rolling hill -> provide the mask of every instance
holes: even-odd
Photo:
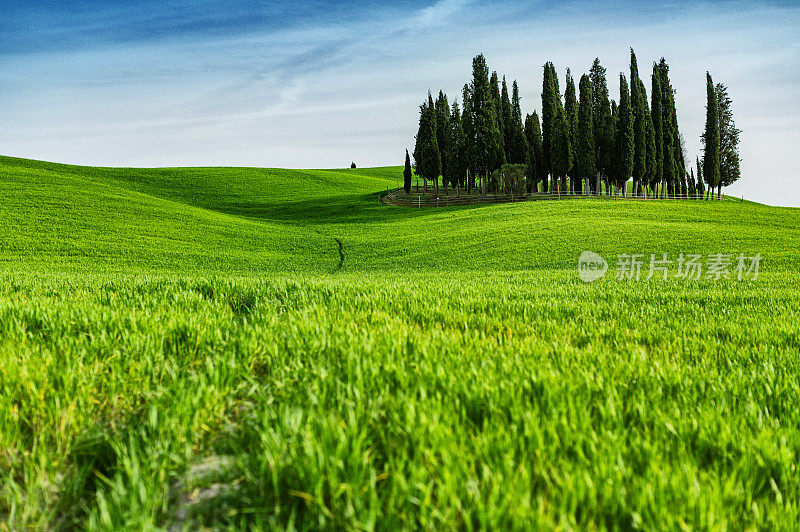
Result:
[[[90,168],[3,157],[0,165],[0,374],[0,526],[71,529],[235,527],[317,529],[746,528],[791,529],[800,519],[800,413],[800,339],[797,301],[800,294],[800,210],[735,201],[637,202],[583,199],[437,209],[387,207],[377,200],[383,190],[396,187],[402,169],[294,170],[245,168]],[[577,259],[584,249],[601,254],[612,266],[618,254],[642,254],[645,275],[651,254],[762,255],[759,279],[685,279],[674,276],[637,281],[607,277],[586,285],[577,278]]]

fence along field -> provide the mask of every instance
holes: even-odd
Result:
[[[593,527],[791,529],[798,520],[800,434],[798,364],[799,211],[739,202],[618,202],[579,199],[435,209],[396,209],[378,199],[402,168],[324,171],[221,169],[122,170],[81,168],[4,158],[0,162],[3,257],[0,291],[0,519],[7,527],[91,528],[156,527],[434,528]],[[760,253],[764,259],[758,281],[723,280],[624,282],[610,276],[587,285],[578,279],[577,258],[587,248],[607,258],[623,253]],[[339,271],[337,238],[346,259]]]

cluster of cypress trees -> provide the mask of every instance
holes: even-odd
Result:
[[[683,140],[679,132],[673,87],[669,78],[669,67],[664,58],[653,64],[649,102],[646,88],[640,77],[635,52],[631,49],[630,84],[624,73],[620,73],[620,92],[618,101],[609,97],[605,68],[595,59],[589,73],[581,75],[577,89],[571,71],[567,69],[563,97],[553,62],[544,64],[541,120],[536,110],[522,118],[517,81],[513,81],[510,98],[506,78],[490,72],[483,54],[473,58],[472,81],[463,87],[461,108],[456,100],[450,107],[446,94],[440,91],[435,101],[430,93],[420,108],[420,122],[413,154],[416,175],[433,183],[437,197],[440,175],[443,187],[472,190],[479,187],[482,193],[497,186],[497,170],[507,164],[524,165],[528,192],[569,192],[577,194],[628,194],[628,181],[633,179],[632,194],[643,196],[702,195],[703,185],[699,161],[697,180],[692,169],[687,173]],[[723,179],[716,163],[713,157],[705,157],[703,166],[708,185],[725,186],[738,171],[738,132],[729,121],[736,137],[726,141],[733,149],[722,150],[722,143],[713,133],[704,135],[707,152],[714,151],[721,157],[736,157],[736,170]],[[730,102],[725,91],[711,85],[714,103],[709,120],[720,122],[721,98],[726,101],[729,116]]]

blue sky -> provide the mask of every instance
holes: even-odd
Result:
[[[419,104],[429,89],[457,96],[470,74],[471,57],[484,52],[492,69],[519,81],[524,113],[540,106],[542,64],[552,59],[562,79],[568,66],[576,76],[587,70],[596,55],[608,69],[611,93],[618,92],[617,73],[628,69],[628,47],[635,47],[643,75],[653,61],[666,56],[675,88],[679,123],[691,160],[699,153],[705,110],[705,70],[729,87],[738,126],[742,129],[742,181],[728,192],[773,204],[800,206],[798,150],[800,139],[800,6],[792,2],[491,2],[472,2],[465,0],[370,2],[284,2],[230,1],[223,6],[207,0],[80,1],[42,1],[12,2],[2,0],[4,16],[0,18],[0,153],[65,162],[114,166],[237,165],[288,167],[343,167],[353,160],[362,166],[402,163],[405,148],[413,146]]]

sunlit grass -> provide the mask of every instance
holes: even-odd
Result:
[[[67,168],[5,159],[0,169],[2,217],[17,223],[3,229],[0,283],[0,522],[13,527],[110,529],[182,526],[330,529],[686,528],[792,529],[798,520],[800,441],[800,357],[798,211],[736,202],[637,204],[585,200],[438,210],[389,208],[376,200],[397,169],[293,172],[232,169],[140,171]],[[584,248],[599,252],[612,262],[616,253],[761,253],[765,258],[757,281],[578,281],[575,261]],[[345,258],[341,270],[335,237],[342,241]]]

